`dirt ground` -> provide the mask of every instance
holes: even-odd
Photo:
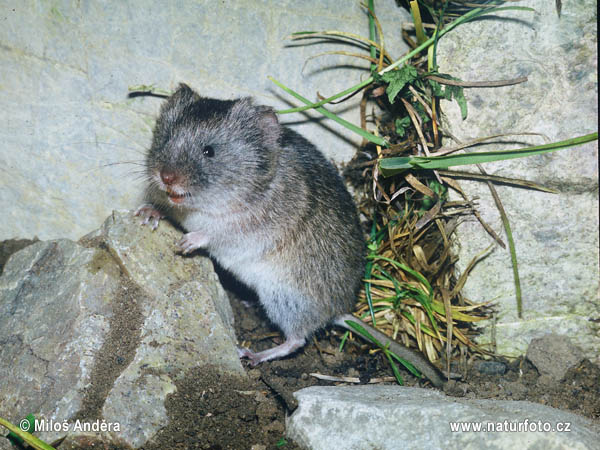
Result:
[[[319,333],[311,343],[294,355],[283,360],[265,363],[255,368],[247,367],[251,381],[246,385],[217,377],[191,377],[172,399],[170,425],[161,435],[157,448],[188,449],[295,449],[300,447],[284,438],[285,418],[296,406],[292,393],[302,388],[315,385],[334,385],[340,383],[318,380],[312,373],[341,377],[356,377],[364,382],[373,378],[393,376],[386,360],[379,355],[369,355],[360,342],[350,343],[342,354],[337,350],[344,330],[328,329]],[[458,397],[512,400],[526,400],[573,412],[600,422],[600,368],[586,360],[576,368],[570,370],[564,380],[559,383],[538,384],[539,373],[528,361],[520,359],[511,361],[499,360],[500,366],[506,368],[504,375],[484,375],[477,368],[482,363],[474,360],[465,380],[449,382],[444,389],[447,395]],[[257,351],[268,348],[280,341],[256,305],[246,306],[236,298],[231,298],[235,316],[238,339]],[[404,385],[432,388],[427,382],[421,382],[403,370]]]

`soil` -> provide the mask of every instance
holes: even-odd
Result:
[[[373,378],[392,377],[392,372],[386,360],[379,354],[369,355],[367,347],[358,341],[347,343],[343,353],[338,350],[343,331],[331,328],[319,333],[310,344],[288,358],[263,364],[254,369],[246,364],[250,381],[245,383],[213,375],[208,377],[204,374],[186,378],[168,409],[171,415],[169,427],[163,430],[155,448],[190,449],[298,449],[297,445],[284,437],[286,414],[290,414],[297,405],[292,392],[313,385],[335,385],[341,383],[321,380],[311,375],[316,373],[338,377],[355,377],[364,383]],[[561,382],[554,382],[540,376],[534,366],[525,359],[507,360],[499,359],[494,362],[473,360],[469,363],[466,377],[460,381],[451,381],[445,385],[444,390],[448,396],[509,400],[526,400],[573,412],[600,422],[600,367],[585,359],[578,367],[572,368]],[[236,332],[239,340],[254,350],[263,350],[281,342],[281,337],[267,321],[256,304],[247,305],[230,292],[236,323]],[[404,385],[432,389],[428,382],[421,381],[402,370]],[[490,370],[504,370],[504,374],[488,375]]]

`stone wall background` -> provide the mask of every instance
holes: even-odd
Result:
[[[478,340],[483,343],[496,341],[498,353],[516,356],[523,353],[531,340],[551,331],[570,336],[593,359],[598,360],[600,353],[600,313],[598,256],[598,141],[584,145],[535,157],[485,164],[486,171],[494,175],[526,179],[558,190],[558,195],[500,185],[496,187],[510,221],[518,260],[523,300],[523,318],[518,318],[510,253],[498,246],[476,266],[468,280],[463,293],[474,301],[493,300],[498,309],[494,320],[483,323],[485,334]],[[471,22],[457,28],[458,33],[450,33],[441,40],[439,65],[463,80],[497,80],[528,76],[526,83],[498,88],[468,89],[465,93],[469,107],[469,117],[463,122],[457,106],[447,102],[443,106],[451,131],[463,141],[494,134],[516,132],[533,132],[545,134],[551,143],[598,131],[597,49],[596,1],[563,2],[562,17],[557,16],[554,3],[543,0],[528,0],[517,5],[532,7],[536,12],[504,11],[498,14],[501,18]],[[462,271],[472,258],[493,243],[478,221],[472,220],[458,227],[459,266]],[[507,242],[498,210],[485,183],[460,181],[470,198],[476,198],[478,209],[487,223]],[[499,140],[505,142],[470,150],[479,151],[515,147],[511,140],[537,145],[545,143],[542,137],[515,136]]]
[[[0,240],[17,237],[76,238],[98,227],[113,209],[137,207],[140,197],[139,165],[120,163],[141,161],[151,139],[151,132],[161,99],[148,97],[127,98],[128,87],[144,84],[170,90],[184,80],[203,95],[226,99],[254,95],[259,102],[281,108],[290,107],[290,97],[267,79],[268,74],[311,99],[316,99],[316,91],[329,96],[358,82],[368,62],[340,56],[325,56],[306,62],[307,57],[329,50],[338,50],[341,45],[331,42],[303,46],[284,38],[297,31],[341,30],[368,36],[368,20],[358,1],[343,0],[271,1],[242,0],[165,2],[157,0],[99,1],[33,1],[7,0],[0,4],[0,209],[5,213],[0,225]],[[285,115],[280,120],[305,135],[336,161],[347,161],[353,156],[359,139],[317,113]],[[408,49],[401,39],[398,26],[409,16],[391,0],[379,0],[376,5],[391,54],[398,57]],[[357,97],[332,109],[351,121],[358,121]]]

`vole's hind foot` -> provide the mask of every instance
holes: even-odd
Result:
[[[160,219],[166,217],[159,211],[150,204],[143,204],[135,211],[134,215],[142,218],[141,226],[151,223],[152,230],[155,230],[158,226]]]
[[[184,254],[188,254],[199,248],[206,247],[208,241],[204,233],[195,231],[195,232],[186,233],[177,245],[178,249]]]
[[[288,355],[298,349],[305,345],[305,338],[289,338],[282,344],[261,352],[255,353],[246,348],[238,348],[238,354],[240,358],[249,358],[251,366],[255,366],[263,362],[274,359],[278,359]]]

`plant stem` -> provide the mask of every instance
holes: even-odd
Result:
[[[374,14],[374,0],[369,0],[368,3],[369,12],[368,16],[369,22],[369,39],[374,42],[376,38],[376,28],[374,19],[372,14]],[[374,60],[376,57],[376,49],[374,45],[370,45],[370,55]],[[373,62],[370,67],[371,72],[374,73],[377,67]]]

